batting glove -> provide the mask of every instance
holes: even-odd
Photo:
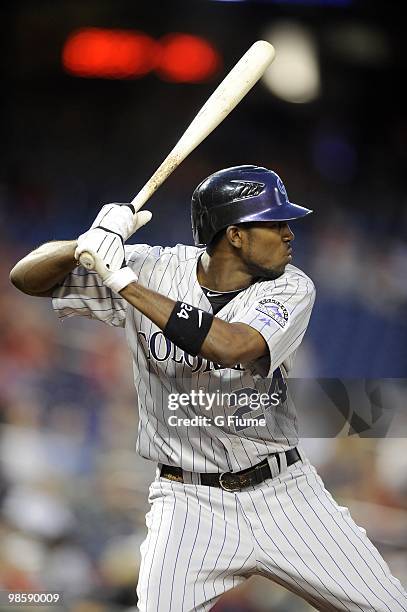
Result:
[[[90,229],[97,228],[101,228],[108,231],[113,232],[121,236],[124,242],[139,229],[151,220],[152,214],[150,211],[141,211],[136,214],[133,204],[114,204],[107,204],[103,206],[92,224]]]
[[[116,293],[118,293],[130,284],[130,283],[138,281],[136,274],[129,267],[125,266],[116,271],[112,272],[107,269],[102,259],[97,255],[95,256],[95,269],[103,281],[103,284]]]
[[[90,253],[93,257],[97,256],[102,261],[107,270],[116,271],[120,269],[125,263],[125,257],[123,240],[121,236],[115,233],[96,227],[79,236],[77,240],[77,245],[74,256],[76,260],[79,260],[82,253],[86,252]]]
[[[123,245],[126,239],[138,229],[150,221],[152,216],[151,211],[142,211],[134,214],[132,205],[110,204],[103,206],[89,230],[78,237],[77,242],[77,247],[75,251],[75,257],[78,261],[83,252],[96,253],[103,259],[107,268],[112,271],[120,269],[124,264],[124,250]]]
[[[90,230],[78,238],[78,245],[74,254],[77,260],[83,252],[89,253],[94,258],[94,268],[101,278],[104,284],[115,292],[118,293],[130,283],[137,280],[135,273],[125,265],[125,255],[123,242],[120,236],[111,232],[106,231],[100,228],[95,228]]]

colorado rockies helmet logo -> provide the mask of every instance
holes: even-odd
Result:
[[[264,189],[265,185],[264,183],[250,181],[234,180],[230,182],[234,184],[233,201],[234,201],[257,196],[261,194]]]

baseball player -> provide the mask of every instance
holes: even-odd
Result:
[[[262,574],[291,590],[320,610],[407,612],[407,596],[362,528],[355,525],[347,509],[336,504],[298,444],[295,410],[285,382],[309,321],[315,297],[314,285],[305,273],[291,264],[293,233],[287,222],[307,215],[313,211],[290,202],[282,180],[271,170],[254,166],[239,166],[215,172],[197,187],[192,198],[192,224],[195,246],[159,247],[138,244],[123,246],[129,237],[152,217],[148,210],[136,213],[131,205],[109,204],[101,209],[90,229],[74,241],[47,243],[17,263],[10,276],[13,283],[28,295],[53,296],[53,306],[61,320],[72,315],[87,316],[111,325],[124,327],[132,355],[139,410],[138,452],[157,464],[157,475],[150,489],[150,510],[146,518],[148,534],[141,548],[142,558],[138,586],[140,612],[208,611],[222,594],[254,574]],[[77,264],[84,251],[93,255],[96,270],[91,272]]]

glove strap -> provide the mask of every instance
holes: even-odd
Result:
[[[136,274],[128,267],[124,267],[117,271],[107,275],[103,280],[104,285],[111,289],[114,292],[118,293],[131,283],[138,281]]]

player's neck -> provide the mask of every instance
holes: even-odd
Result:
[[[230,256],[219,252],[211,256],[205,251],[198,261],[197,272],[198,282],[203,286],[214,291],[232,291],[245,288],[252,284],[253,279],[247,271],[236,268],[236,262],[231,260]]]

